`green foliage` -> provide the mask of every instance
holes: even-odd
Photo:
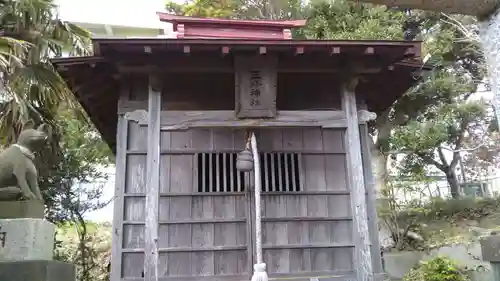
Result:
[[[55,259],[57,260],[75,264],[77,268],[77,279],[83,281],[109,281],[109,274],[107,268],[109,263],[111,248],[111,225],[107,224],[99,224],[88,222],[85,222],[86,232],[85,237],[81,240],[82,226],[74,223],[67,223],[58,225],[56,237],[58,241],[55,251]]]
[[[440,220],[447,221],[452,224],[458,221],[467,220],[476,220],[482,218],[499,211],[500,209],[500,198],[479,198],[463,197],[465,198],[453,199],[432,198],[428,203],[420,203],[416,200],[404,210],[398,213],[398,217],[401,222],[413,220],[416,220],[417,224],[430,222],[434,220]]]
[[[178,15],[201,17],[223,18],[244,19],[271,19],[275,20],[292,19],[296,19],[301,18],[301,14],[303,6],[303,1],[299,0],[275,0],[271,1],[265,0],[186,0],[182,5],[172,1],[166,1],[166,8],[167,12]]]
[[[178,15],[201,17],[224,18],[233,18],[238,15],[238,9],[240,1],[234,0],[194,0],[190,1],[187,1],[183,4],[179,4],[175,2],[171,1],[167,1],[166,6],[166,10],[171,13]]]
[[[410,271],[403,279],[403,281],[469,281],[470,277],[467,275],[467,271],[462,267],[455,262],[445,257],[437,257],[428,261],[422,262],[415,268]]]
[[[56,119],[57,128],[61,128],[60,145],[61,157],[37,157],[40,178],[39,182],[45,199],[47,212],[47,219],[56,223],[71,220],[74,213],[83,213],[98,209],[108,202],[99,202],[102,192],[102,185],[89,183],[107,180],[102,168],[113,161],[112,154],[109,148],[103,141],[93,126],[74,117],[72,110],[61,110]],[[43,154],[51,154],[50,149]]]
[[[56,13],[56,6],[53,0],[7,0],[0,3],[0,23],[2,35],[24,42],[29,46],[20,51],[16,52],[16,59],[11,60],[7,68],[2,72],[4,84],[4,89],[0,97],[0,144],[5,145],[12,143],[15,139],[25,122],[32,120],[37,123],[45,122],[51,125],[56,133],[54,119],[60,105],[64,103],[68,106],[79,109],[70,90],[51,64],[49,58],[62,55],[63,49],[76,54],[88,54],[90,50],[90,33],[71,23],[59,20]]]
[[[404,13],[394,10],[388,10],[383,6],[375,6],[367,4],[362,4],[358,2],[345,0],[337,0],[333,1],[311,1],[309,5],[304,9],[308,19],[308,25],[303,31],[304,36],[311,39],[334,39],[357,40],[361,39],[365,40],[369,39],[374,40],[399,40],[403,38],[403,25],[407,17]]]

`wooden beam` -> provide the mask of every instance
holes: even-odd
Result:
[[[144,270],[144,281],[158,281],[159,275],[157,277],[159,256],[158,247],[158,229],[159,195],[160,197],[159,182],[160,150],[160,127],[161,105],[161,86],[159,78],[151,75],[149,79],[148,123],[148,127],[147,166],[147,179],[146,177],[147,188],[145,208],[145,225]]]
[[[355,259],[357,278],[358,281],[373,281],[373,272],[368,223],[365,189],[365,184],[361,148],[358,114],[357,115],[355,88],[358,82],[358,78],[347,78],[347,80],[342,86],[342,108],[345,112],[347,128],[345,135],[346,154],[347,164],[347,173],[348,185],[352,191],[350,197],[353,217],[354,229]]]
[[[180,73],[189,72],[229,73],[234,72],[233,60],[226,60],[218,56],[206,56],[196,55],[191,52],[191,56],[153,56],[145,54],[141,55],[136,55],[124,58],[125,57],[110,58],[117,66],[119,71],[132,73],[143,72],[163,72],[167,73],[172,72]],[[306,47],[304,47],[304,55],[289,57],[280,57],[278,64],[278,71],[282,72],[297,73],[311,72],[322,73],[327,73],[344,72],[344,67],[341,60],[335,56],[331,57],[327,55],[323,56],[308,56],[305,51]],[[389,60],[382,60],[377,56],[369,55],[365,55],[361,52],[353,55],[351,61],[361,66],[369,72],[376,70],[379,71],[383,68],[385,70],[387,66],[395,63],[398,65],[397,61]],[[256,49],[256,54],[265,53],[270,54],[268,48],[264,46],[260,51]],[[334,56],[336,52],[341,52],[340,47],[335,47],[332,51]],[[228,46],[232,53],[234,47]],[[179,52],[183,52],[181,46]],[[221,49],[218,50],[220,55]]]
[[[297,47],[295,51],[295,55],[300,55],[304,54],[304,47]]]
[[[234,111],[162,111],[161,116],[161,131],[185,130],[191,128],[217,128],[221,127],[236,128],[254,128],[277,127],[312,127],[335,128],[346,128],[347,125],[345,115],[343,111],[278,111],[276,118],[254,119],[240,119],[236,117]],[[149,116],[146,110],[142,109],[134,109],[127,112],[122,112],[127,120],[133,121],[143,126],[148,125]],[[358,111],[358,121],[363,124],[370,120],[373,120],[376,115],[363,110]],[[121,110],[127,110],[127,109],[121,106]]]
[[[259,46],[259,54],[261,55],[265,55],[267,52],[267,48],[265,46],[261,46],[260,48]]]
[[[374,48],[372,47],[367,47],[364,52],[364,54],[374,54]]]
[[[183,49],[184,54],[190,54],[190,50],[191,52],[190,47],[191,46],[184,46]]]
[[[334,55],[340,54],[340,47],[332,47],[331,53],[329,54]]]
[[[184,24],[178,24],[177,27],[177,38],[179,39],[183,39],[185,36],[185,28]]]
[[[224,56],[228,55],[230,51],[230,47],[226,46],[223,46],[221,52],[222,50],[222,55]]]
[[[156,65],[135,66],[129,65],[119,65],[118,69],[120,73],[129,74],[134,74],[138,73],[142,74],[147,73],[189,73],[233,73],[235,68],[223,65],[215,66],[197,66],[181,65],[171,64],[177,67],[169,67],[161,68]],[[339,73],[343,72],[343,68],[331,66],[331,68],[316,66],[308,66],[304,67],[288,65],[278,65],[277,72],[280,73]],[[359,70],[359,74],[371,74],[378,73],[383,69],[380,67],[366,67]]]

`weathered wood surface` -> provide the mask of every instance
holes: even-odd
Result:
[[[369,232],[368,224],[364,174],[361,150],[361,142],[359,128],[359,123],[357,114],[355,88],[358,81],[354,79],[342,86],[342,105],[347,117],[346,144],[347,174],[348,182],[351,192],[350,196],[353,216],[354,220],[354,228],[355,258],[357,277],[358,281],[373,281],[373,271]]]
[[[112,236],[111,271],[110,278],[112,281],[121,279],[122,252],[123,228],[124,200],[126,186],[127,150],[128,136],[129,126],[128,128],[129,121],[127,121],[122,114],[118,116],[117,135],[116,161],[115,182],[115,188],[113,204],[114,206],[113,227]],[[125,99],[129,99],[129,89],[127,85],[121,84],[120,98]]]
[[[371,153],[371,147],[373,143],[370,136],[367,125],[360,125],[360,133],[362,153],[362,158],[364,173],[366,196],[367,213],[368,221],[368,226],[370,234],[370,238],[372,261],[373,270],[374,274],[383,274],[384,270],[382,265],[378,226],[378,220],[376,206],[376,192],[375,181],[372,170]]]
[[[198,193],[197,188],[198,165],[194,151],[228,151],[239,152],[244,148],[245,130],[222,130],[195,129],[187,131],[161,132],[161,149],[160,164],[159,234],[158,238],[159,256],[159,277],[211,280],[216,277],[223,281],[232,276],[232,280],[246,280],[250,278],[252,262],[251,234],[248,217],[248,201],[243,192]],[[350,194],[346,180],[344,130],[329,130],[294,128],[296,129],[258,130],[259,143],[261,152],[295,151],[300,153],[301,192],[266,192],[262,195],[263,233],[263,254],[271,276],[323,276],[328,273],[353,272],[352,214],[350,204]],[[140,278],[144,256],[142,250],[145,245],[145,196],[148,191],[146,187],[146,153],[133,153],[127,155],[127,172],[125,196],[123,247],[123,278]],[[127,151],[147,151],[147,128],[131,121]],[[167,151],[186,151],[181,154],[171,153]]]
[[[235,108],[236,116],[240,118],[270,118],[276,116],[277,79],[277,67],[278,61],[276,56],[270,55],[265,56],[245,57],[235,57]]]
[[[145,202],[145,225],[144,266],[144,281],[158,281],[159,276],[158,265],[160,261],[158,252],[159,244],[158,222],[160,183],[160,136],[161,86],[156,78],[152,76],[150,79],[149,93],[148,120],[149,120],[147,137],[148,141],[146,165],[147,169],[147,186]]]
[[[161,118],[161,130],[165,131],[186,130],[190,128],[262,128],[273,127],[277,128],[290,127],[310,127],[333,128],[343,128],[347,127],[347,120],[343,111],[278,111],[276,118],[264,119],[238,119],[233,111],[162,111]],[[135,110],[124,114],[126,119],[137,122],[142,125],[148,125],[148,113],[144,110]],[[359,122],[364,123],[374,119],[376,115],[365,110],[358,111],[358,118]]]

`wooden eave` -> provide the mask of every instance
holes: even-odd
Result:
[[[257,48],[264,47],[270,52],[285,52],[294,51],[298,48],[303,48],[305,53],[316,52],[343,54],[351,52],[364,52],[368,49],[375,55],[379,54],[386,56],[392,53],[399,55],[403,54],[409,56],[417,58],[421,56],[421,41],[380,41],[370,40],[354,41],[332,40],[254,40],[228,39],[176,39],[154,38],[94,38],[93,40],[95,55],[100,56],[105,50],[124,51],[133,51],[144,52],[144,47],[150,48],[152,52],[175,51],[181,51],[187,46],[194,50],[205,51],[216,51],[213,55],[218,55],[222,47],[227,47],[234,51],[249,51]]]
[[[357,91],[365,100],[370,111],[380,112],[388,107],[411,86],[415,84],[419,76],[418,72],[425,69],[420,60],[420,42],[410,41],[317,41],[261,40],[199,39],[163,39],[159,38],[137,39],[98,38],[93,40],[96,55],[89,57],[53,58],[53,63],[74,93],[104,139],[114,151],[116,142],[117,108],[120,89],[119,82],[124,66],[137,67],[143,72],[153,65],[156,71],[185,72],[196,71],[232,71],[232,54],[257,54],[262,55],[275,53],[286,63],[284,71],[288,69],[298,72],[312,66],[327,72],[335,68],[342,71],[342,65],[351,60],[365,61],[371,66],[379,66],[380,70],[368,74],[370,82],[360,84]],[[209,63],[205,63],[201,58],[217,63],[221,67],[212,69]],[[183,67],[197,62],[197,66],[206,66],[198,69]]]

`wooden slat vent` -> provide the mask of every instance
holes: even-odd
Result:
[[[245,188],[244,179],[245,181],[244,172],[239,172],[236,168],[236,163],[237,153],[199,153],[196,155],[197,159],[198,169],[197,173],[198,177],[198,192],[243,192]]]
[[[260,153],[260,159],[262,170],[262,192],[295,192],[301,190],[299,153]]]
[[[196,153],[197,163],[197,191],[202,193],[225,192],[244,192],[246,185],[244,173],[237,171],[236,166],[237,153]],[[300,160],[299,153],[260,153],[260,159],[262,170],[262,192],[296,192],[301,191]]]

